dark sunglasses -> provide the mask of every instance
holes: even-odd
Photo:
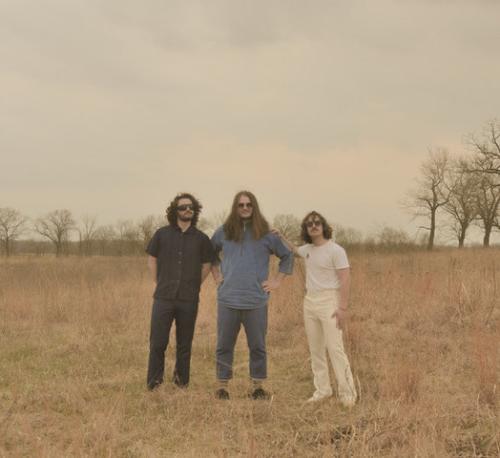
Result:
[[[306,224],[306,225],[308,228],[312,228],[313,226],[318,227],[319,227],[323,224],[322,223],[320,220],[316,220],[312,221],[308,221]]]
[[[191,204],[186,204],[182,205],[178,205],[177,208],[178,211],[182,211],[191,210],[191,212],[194,208],[195,207]]]
[[[251,202],[249,203],[238,203],[238,208],[252,208],[253,206]]]

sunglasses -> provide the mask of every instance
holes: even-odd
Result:
[[[184,211],[189,210],[193,211],[194,207],[192,204],[185,204],[183,205],[178,205],[177,208],[178,211]]]
[[[308,228],[312,228],[313,226],[318,227],[319,227],[323,224],[322,223],[320,220],[316,220],[312,221],[308,221],[306,224],[306,225]]]
[[[247,203],[238,203],[238,208],[252,208],[253,206],[251,202]]]

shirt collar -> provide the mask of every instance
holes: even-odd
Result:
[[[193,225],[191,224],[188,228],[184,233],[192,233],[195,229]],[[177,231],[182,232],[181,228],[176,224],[175,223],[174,227]]]

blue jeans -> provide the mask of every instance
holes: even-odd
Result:
[[[254,379],[265,379],[267,376],[267,362],[266,345],[267,321],[268,307],[266,306],[253,309],[242,309],[232,308],[218,304],[217,331],[216,366],[217,379],[221,380],[228,380],[232,378],[232,371],[234,355],[234,348],[241,325],[243,325],[246,334],[250,357],[249,364],[250,377]]]

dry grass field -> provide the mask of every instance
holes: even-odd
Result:
[[[314,391],[301,312],[303,272],[300,264],[271,299],[268,342],[271,401],[251,401],[247,398],[248,374],[244,333],[240,334],[230,402],[214,399],[215,292],[210,278],[203,288],[192,362],[192,385],[184,391],[167,382],[153,394],[144,390],[152,287],[143,258],[18,258],[0,261],[0,456],[68,456],[127,457],[198,456],[301,457],[496,457],[500,455],[499,408],[500,251],[493,249],[404,254],[358,254],[351,256],[353,279],[350,322],[345,338],[361,400],[352,410],[343,409],[335,399],[312,405],[303,403]],[[173,348],[168,348],[167,371],[172,371]]]

